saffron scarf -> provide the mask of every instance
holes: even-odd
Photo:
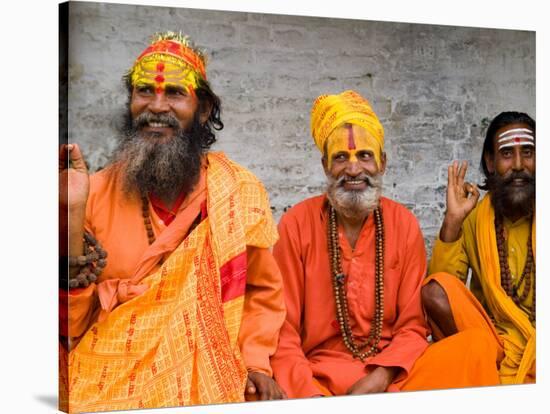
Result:
[[[156,272],[141,280],[148,287],[144,292],[115,307],[104,318],[93,325],[68,357],[68,408],[70,412],[117,410],[234,402],[244,401],[244,390],[248,374],[237,343],[243,309],[246,280],[246,245],[268,248],[276,241],[277,233],[271,215],[267,193],[251,173],[229,161],[223,154],[210,153],[208,157],[207,180],[207,197],[208,215],[181,243]]]
[[[536,343],[536,330],[532,325],[526,313],[517,306],[501,287],[500,276],[500,269],[494,224],[494,211],[489,195],[486,195],[479,205],[476,226],[476,236],[479,253],[481,270],[480,280],[487,303],[495,319],[497,330],[503,342],[505,355],[500,366],[500,376],[502,384],[518,384],[531,381],[535,379]],[[531,236],[534,256],[536,244],[535,219],[533,219]]]

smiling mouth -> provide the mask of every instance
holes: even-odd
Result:
[[[345,189],[350,190],[360,190],[364,189],[368,186],[368,182],[365,180],[361,179],[359,180],[347,180],[343,181],[342,185]]]
[[[510,183],[510,185],[515,186],[523,186],[527,184],[527,181],[525,179],[521,179],[522,178],[518,179],[513,179]]]
[[[149,122],[147,125],[147,127],[152,128],[171,128],[171,126],[169,124],[160,122]]]

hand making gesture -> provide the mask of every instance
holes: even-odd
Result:
[[[457,240],[460,235],[460,229],[464,220],[477,204],[480,194],[476,185],[464,181],[467,169],[467,161],[461,163],[455,161],[448,168],[448,178],[447,195],[446,199],[447,207],[443,224],[440,233],[440,239],[445,242],[451,242]]]
[[[59,206],[60,210],[68,214],[68,222],[69,226],[68,231],[68,248],[63,245],[60,252],[63,257],[67,255],[74,256],[82,255],[83,250],[83,236],[86,205],[89,191],[89,179],[88,170],[80,149],[77,144],[60,145],[59,156]]]

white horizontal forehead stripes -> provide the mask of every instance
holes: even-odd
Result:
[[[514,140],[517,138],[524,139],[531,141],[534,141],[534,139],[532,135],[524,134],[519,134],[515,135],[504,137],[498,139],[498,142],[504,142]]]
[[[499,135],[499,138],[511,135],[515,135],[519,133],[524,133],[528,134],[532,136],[533,135],[533,131],[531,129],[523,128],[515,128],[517,129],[512,129],[504,132]]]
[[[534,138],[533,131],[527,128],[516,128],[504,132],[498,136],[499,149],[516,146],[535,146],[534,142]]]
[[[515,146],[521,145],[522,146],[533,146],[534,148],[535,144],[533,142],[527,141],[521,141],[519,142],[511,142],[500,145],[499,144],[499,149]]]

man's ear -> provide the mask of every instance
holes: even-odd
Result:
[[[210,99],[206,99],[199,103],[199,121],[201,125],[204,125],[208,120],[210,116],[213,109],[213,104]]]
[[[383,174],[385,173],[386,168],[386,164],[387,160],[386,153],[384,152],[381,153],[380,162],[380,173]]]
[[[495,172],[494,161],[494,156],[486,152],[485,152],[483,156],[486,164],[487,169],[490,174],[492,174]]]

